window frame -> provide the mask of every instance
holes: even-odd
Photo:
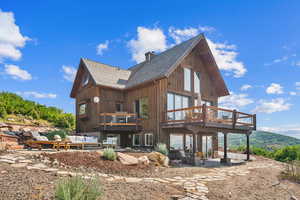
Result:
[[[142,146],[142,134],[138,133],[140,134],[133,134],[132,139],[132,145],[136,147],[141,146]],[[135,144],[135,139],[137,135],[139,138],[139,144]]]
[[[193,76],[194,74],[194,93],[201,94],[201,76],[200,72],[196,71],[195,70]],[[197,81],[199,81],[199,84],[196,84]],[[195,86],[198,85],[197,87]]]
[[[82,102],[77,105],[79,105],[78,110],[78,115],[81,116],[86,116],[87,114],[87,106],[88,108],[87,102]],[[81,112],[81,106],[82,106],[85,105],[85,109],[83,110],[86,112],[82,113]]]
[[[150,133],[146,133],[144,134],[144,138],[145,144],[144,142],[145,146],[153,146],[154,142],[154,138],[153,133],[149,132]],[[151,136],[150,139],[151,137],[150,141],[152,141],[150,143],[152,144],[148,144],[147,140],[147,136]]]
[[[171,92],[167,92],[167,110],[172,110],[184,108],[188,108],[190,105],[190,96],[182,95],[183,94],[178,94]],[[185,118],[185,113],[183,111],[177,111],[177,112],[168,113],[167,116],[168,120],[170,117],[170,120],[180,120],[184,118]],[[169,95],[172,95],[173,99],[172,101],[173,107],[174,108],[169,109]],[[180,99],[180,108],[176,108],[176,101],[175,103],[176,97],[179,97]],[[184,101],[185,97],[187,101],[187,106],[184,106]],[[178,116],[181,119],[177,119]],[[178,113],[179,112],[179,116],[178,114]],[[176,115],[177,113],[177,117]]]
[[[192,70],[189,68],[185,68],[187,67],[183,68],[184,70],[184,91],[189,91],[190,93],[192,88],[191,85],[192,87],[191,80],[192,82],[191,78],[192,74]]]

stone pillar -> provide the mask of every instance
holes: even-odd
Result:
[[[217,132],[213,134],[212,137],[212,146],[213,152],[212,156],[213,158],[217,158],[218,156],[218,134]]]
[[[196,151],[201,152],[202,152],[202,134],[200,133],[198,133],[197,138],[197,144],[198,150]]]

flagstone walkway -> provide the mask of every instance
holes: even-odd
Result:
[[[196,174],[191,177],[184,177],[178,176],[171,178],[145,178],[127,177],[107,174],[99,173],[81,173],[63,170],[47,166],[47,164],[43,163],[35,163],[37,162],[26,157],[26,155],[19,153],[13,153],[9,154],[0,156],[0,163],[7,163],[16,168],[26,167],[29,170],[40,170],[51,173],[55,173],[60,176],[82,176],[88,179],[95,177],[100,177],[108,181],[124,181],[129,183],[142,182],[154,182],[167,184],[174,185],[182,185],[186,193],[185,196],[175,198],[173,199],[186,200],[208,200],[207,195],[209,188],[207,187],[207,183],[213,181],[222,181],[237,176],[244,176],[249,174],[251,169],[266,168],[273,169],[271,168],[283,169],[283,165],[273,162],[268,163],[262,162],[249,162],[244,165],[227,167],[210,168],[210,172],[205,174]]]

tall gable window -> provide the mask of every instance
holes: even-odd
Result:
[[[194,72],[194,92],[200,94],[200,72]]]
[[[191,91],[191,69],[187,68],[184,68],[184,90],[187,91]]]
[[[89,75],[87,74],[85,74],[82,82],[82,86],[86,86],[88,84],[89,80]]]

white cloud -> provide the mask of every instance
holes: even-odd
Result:
[[[297,90],[300,90],[300,82],[296,82],[295,85]]]
[[[176,29],[176,28],[171,26],[168,30],[169,35],[173,40],[174,38],[175,43],[178,44],[193,37],[197,35],[201,32],[210,32],[215,31],[215,28],[208,26],[200,26],[196,28],[195,27],[191,27],[182,29]]]
[[[300,66],[300,61],[298,61],[293,64],[296,66]]]
[[[268,113],[268,114],[276,112],[285,111],[290,109],[291,105],[290,103],[287,103],[285,99],[281,98],[275,98],[277,99],[273,99],[270,101],[264,100],[260,100],[257,105],[253,112]]]
[[[247,94],[236,94],[232,92],[231,91],[230,95],[219,98],[219,101],[220,107],[228,108],[229,109],[238,109],[253,103],[254,102],[253,100],[249,98]]]
[[[236,78],[241,77],[247,72],[247,71],[243,63],[239,61],[237,61],[237,57],[238,53],[236,50],[236,46],[234,45],[230,45],[226,43],[216,43],[209,39],[207,39],[208,43],[215,58],[217,64],[220,69],[228,72],[232,72]],[[215,29],[211,27],[207,28],[202,27],[194,28],[193,27],[182,29],[177,29],[173,27],[169,27],[169,33],[170,37],[174,39],[176,44],[180,43],[188,39],[197,35],[202,31],[207,30],[213,30]]]
[[[103,55],[103,51],[108,49],[109,42],[107,39],[104,43],[100,43],[96,48],[97,52],[97,55]]]
[[[12,12],[3,12],[0,8],[0,58],[0,62],[5,58],[9,58],[15,60],[16,60],[20,59],[22,55],[19,49],[25,46],[26,41],[30,40],[30,38],[22,35],[20,32],[19,26],[17,24],[16,26],[14,15]]]
[[[263,65],[268,66],[273,65],[279,63],[289,60],[291,57],[295,57],[297,55],[295,54],[291,54],[293,55],[289,55],[283,56],[279,58],[275,59],[271,62],[270,63],[266,63]]]
[[[143,27],[138,27],[137,30],[138,36],[137,34],[137,39],[133,39],[128,42],[128,47],[129,47],[132,54],[132,59],[137,62],[141,62],[145,60],[145,56],[144,54],[149,51],[154,51],[159,52],[163,51],[167,49],[166,37],[161,29],[157,28],[150,29]]]
[[[4,74],[11,76],[13,79],[24,80],[31,80],[32,78],[31,74],[25,70],[22,69],[18,66],[10,64],[5,64],[4,67]]]
[[[220,69],[228,72],[232,72],[236,78],[242,77],[247,71],[247,70],[242,62],[238,61],[237,60],[238,53],[236,50],[236,46],[234,45],[229,45],[225,43],[215,43],[211,40],[207,38],[207,41],[214,56],[217,64]]]
[[[133,39],[128,42],[128,45],[132,54],[132,59],[137,62],[141,62],[145,60],[144,54],[148,51],[154,51],[161,52],[174,45],[174,44],[167,45],[167,37],[164,33],[163,30],[158,28],[150,29],[143,27],[138,27],[137,29],[138,35],[137,39]],[[216,43],[211,40],[207,39],[209,45],[217,63],[220,69],[225,71],[229,73],[233,73],[234,77],[242,77],[247,71],[243,63],[237,60],[238,53],[236,50],[236,46],[225,43]],[[172,27],[168,28],[168,36],[174,40],[176,45],[177,44],[197,35],[202,31],[212,31],[215,29],[213,27],[203,26],[197,27],[191,27],[183,29],[180,29]]]
[[[252,86],[248,84],[244,84],[240,89],[241,91],[245,91],[251,88],[252,88]]]
[[[267,86],[266,93],[269,94],[282,94],[283,92],[283,88],[280,84],[272,83],[271,84],[268,88]]]
[[[173,27],[170,27],[168,31],[171,38],[175,40],[175,43],[178,44],[195,36],[199,34],[199,29],[195,28],[193,28],[177,29]]]
[[[18,92],[16,93],[25,97],[41,98],[48,98],[53,99],[57,97],[57,95],[52,93],[41,93],[33,91],[28,91],[24,92]]]
[[[74,81],[77,71],[74,67],[70,66],[63,65],[62,68],[62,69],[64,73],[63,77],[67,80],[72,82],[73,81]]]
[[[288,93],[292,96],[298,95],[297,94],[297,93],[292,91]]]

